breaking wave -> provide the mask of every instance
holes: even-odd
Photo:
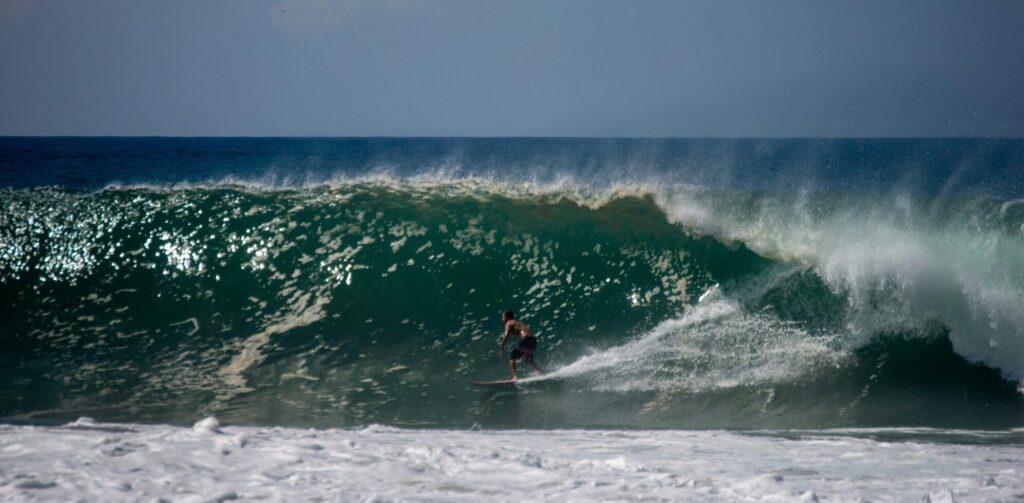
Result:
[[[882,425],[1021,426],[1024,356],[1024,207],[1019,201],[977,194],[921,195],[816,190],[762,191],[674,183],[588,184],[573,180],[523,182],[444,174],[420,177],[370,176],[291,187],[268,187],[238,182],[112,186],[96,191],[44,187],[0,192],[0,298],[7,307],[0,316],[6,350],[0,370],[0,416],[7,420],[63,420],[84,415],[113,420],[190,422],[199,411],[242,423],[303,425],[370,424],[423,425],[717,427],[808,427]],[[475,390],[466,381],[505,375],[507,365],[498,358],[499,312],[512,307],[540,334],[539,361],[552,372],[527,379],[516,392]]]

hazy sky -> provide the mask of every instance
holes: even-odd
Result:
[[[994,1],[663,1],[167,0],[0,0],[0,134],[58,135],[593,136],[1024,136],[1024,1]]]

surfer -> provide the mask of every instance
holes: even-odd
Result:
[[[529,327],[521,321],[516,319],[512,310],[507,310],[503,313],[504,331],[500,344],[500,358],[504,359],[504,353],[505,347],[510,335],[513,335],[519,338],[519,342],[511,353],[509,361],[510,368],[513,381],[518,379],[516,362],[521,359],[525,363],[529,365],[540,373],[544,372],[534,361],[534,354],[536,350],[537,344],[535,335]]]

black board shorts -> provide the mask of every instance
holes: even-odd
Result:
[[[521,340],[513,351],[512,351],[510,356],[512,360],[519,360],[525,358],[528,360],[532,359],[532,358],[537,346],[536,337],[526,337]]]

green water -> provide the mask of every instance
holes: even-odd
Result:
[[[835,277],[846,270],[809,262],[743,230],[743,221],[771,229],[761,210],[779,202],[752,194],[699,194],[714,223],[666,211],[683,196],[635,191],[597,196],[568,191],[492,190],[459,183],[423,184],[356,182],[308,189],[256,190],[232,186],[151,189],[129,188],[87,192],[51,189],[0,191],[0,293],[3,352],[0,356],[0,420],[57,422],[85,415],[101,420],[187,423],[211,413],[230,423],[329,426],[381,423],[405,426],[468,427],[818,428],[848,426],[918,426],[1001,428],[1024,425],[1024,402],[1007,370],[974,355],[957,323],[924,309],[894,310],[888,306],[916,303],[899,284],[875,283],[865,295]],[[496,391],[470,387],[468,380],[506,377],[508,364],[499,358],[500,312],[511,308],[539,334],[538,362],[555,373],[551,378]],[[728,200],[743,202],[742,211],[722,211]],[[807,217],[820,224],[822,210]]]

